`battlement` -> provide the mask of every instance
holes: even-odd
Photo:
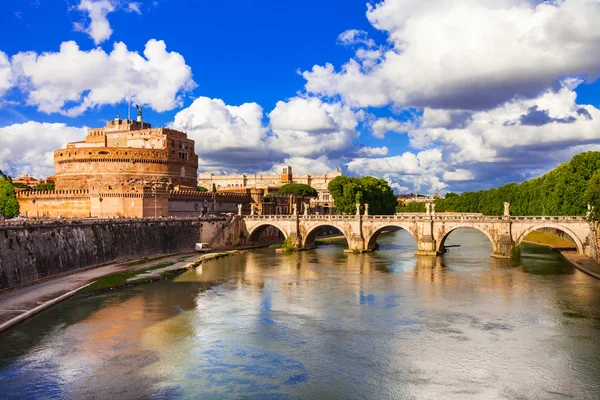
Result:
[[[185,199],[190,200],[199,200],[220,201],[224,201],[249,202],[249,196],[244,193],[226,193],[218,192],[220,193],[208,192],[200,192],[191,190],[187,190],[179,191],[173,190],[169,192],[169,198],[181,200]]]
[[[17,193],[17,198],[20,199],[52,199],[50,200],[69,198],[89,198],[89,190],[69,190],[47,191],[33,191],[27,190],[25,191],[21,191]]]

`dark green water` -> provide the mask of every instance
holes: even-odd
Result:
[[[0,335],[0,399],[39,399],[245,398],[478,399],[600,399],[600,282],[572,268],[559,254],[538,246],[523,246],[523,261],[518,265],[490,258],[491,246],[483,234],[461,229],[452,234],[446,244],[461,244],[440,258],[415,258],[413,241],[405,231],[381,236],[380,251],[364,255],[344,254],[340,245],[285,256],[266,249],[209,263],[174,280],[91,297],[77,297],[63,303]],[[201,290],[203,282],[219,281],[208,290]]]

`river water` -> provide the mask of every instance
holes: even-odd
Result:
[[[73,298],[0,335],[0,399],[59,398],[63,399],[220,398],[267,399],[271,398],[456,399],[600,399],[600,282],[572,268],[559,254],[543,247],[523,245],[523,260],[518,264],[490,258],[491,246],[484,235],[472,230],[456,230],[446,244],[461,244],[440,258],[418,258],[413,255],[415,243],[404,230],[380,236],[380,251],[365,255],[343,254],[343,245],[329,245],[313,251],[284,255],[265,249],[210,262],[175,279],[99,295]]]

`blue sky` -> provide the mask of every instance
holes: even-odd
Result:
[[[85,127],[102,126],[105,120],[127,113],[126,100],[129,85],[135,102],[143,104],[145,120],[156,126],[169,126],[186,131],[196,142],[201,172],[269,172],[290,164],[296,172],[323,173],[340,167],[349,175],[373,175],[387,179],[397,192],[420,192],[477,190],[537,176],[582,151],[598,149],[600,141],[600,87],[597,78],[600,71],[600,37],[595,26],[600,17],[599,0],[566,0],[558,2],[499,0],[489,4],[471,0],[450,4],[441,0],[318,1],[232,0],[211,1],[157,0],[27,0],[0,4],[0,169],[13,175],[25,172],[38,176],[53,174],[52,151],[70,141],[83,139]]]

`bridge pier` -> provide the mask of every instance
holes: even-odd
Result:
[[[511,235],[503,235],[496,241],[496,245],[494,251],[491,255],[492,257],[502,259],[510,259],[511,257],[513,248],[515,245],[512,239]]]
[[[437,250],[435,238],[431,235],[418,238],[417,243],[417,250],[413,253],[418,256],[436,256],[442,253]]]
[[[348,244],[348,248],[343,251],[349,253],[364,252],[368,251],[370,250],[365,248],[365,241],[363,237],[360,236],[362,235],[357,234],[353,234],[348,237],[347,238]]]

